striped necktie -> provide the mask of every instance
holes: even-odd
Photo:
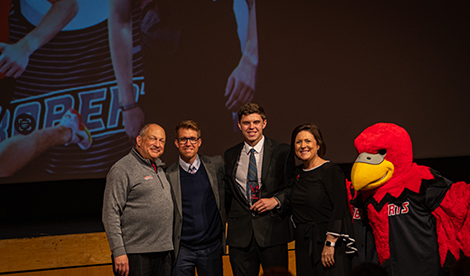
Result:
[[[253,147],[249,152],[250,156],[249,160],[249,164],[247,178],[247,186],[246,188],[247,198],[250,204],[251,205],[255,203],[259,198],[259,192],[258,177],[256,161],[254,153],[255,153],[255,149]]]

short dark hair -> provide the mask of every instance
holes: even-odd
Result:
[[[305,123],[298,126],[293,130],[291,138],[291,148],[294,153],[296,135],[297,136],[301,131],[307,131],[311,133],[314,137],[319,147],[317,153],[320,158],[324,157],[326,153],[326,144],[322,136],[320,129],[315,125],[311,123]]]
[[[179,130],[182,129],[191,129],[196,131],[199,139],[201,136],[201,130],[199,126],[195,121],[191,120],[183,120],[176,126],[175,131],[175,135],[176,139],[179,138]]]
[[[242,105],[239,110],[238,113],[238,120],[240,123],[242,116],[246,116],[255,113],[260,115],[263,121],[267,119],[264,109],[258,104],[256,103],[247,103],[243,105]]]

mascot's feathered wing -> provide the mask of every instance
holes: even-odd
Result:
[[[350,190],[351,203],[362,209],[365,218],[371,226],[376,246],[378,260],[388,271],[390,276],[399,275],[425,276],[446,274],[450,263],[458,259],[463,255],[470,256],[470,218],[466,218],[470,209],[470,186],[463,182],[453,183],[430,168],[413,163],[412,146],[408,133],[402,128],[394,124],[386,123],[378,123],[364,130],[355,140],[355,146],[359,154],[353,166],[351,174],[352,186]]]

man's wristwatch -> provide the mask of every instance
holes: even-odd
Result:
[[[335,246],[335,242],[325,241],[325,246],[334,247]]]

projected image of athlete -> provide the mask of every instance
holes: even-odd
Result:
[[[52,147],[59,145],[77,144],[81,149],[86,150],[92,145],[92,138],[90,132],[81,122],[80,116],[75,110],[71,109],[66,112],[59,125],[35,131],[28,135],[17,135],[0,143],[0,177],[7,177],[12,175],[40,154]],[[11,158],[14,156],[21,156],[21,158]]]
[[[0,73],[4,73],[6,77],[11,77],[18,78],[25,70],[28,64],[30,55],[39,48],[51,39],[66,25],[74,18],[78,11],[78,5],[77,0],[46,0],[52,4],[52,6],[38,25],[24,37],[15,43],[0,42],[0,49],[1,53],[0,58]],[[5,2],[11,5],[11,1],[3,1]],[[8,11],[10,7],[2,7]]]
[[[217,153],[223,151],[224,147],[217,148],[222,134],[223,139],[235,139],[231,133],[233,123],[232,112],[237,111],[241,105],[252,100],[254,96],[258,59],[255,6],[255,0],[247,0],[242,3],[246,9],[245,17],[237,19],[246,23],[246,37],[241,44],[237,31],[237,20],[234,11],[234,1],[191,1],[155,0],[142,1],[132,0],[110,0],[109,33],[113,64],[120,93],[131,88],[132,82],[131,53],[136,41],[132,41],[130,31],[133,26],[131,21],[130,10],[135,3],[141,3],[142,16],[140,27],[144,60],[145,94],[137,105],[133,99],[124,100],[123,105],[133,107],[129,112],[138,112],[141,108],[146,116],[146,121],[158,121],[165,127],[172,127],[182,119],[190,117],[199,122],[209,135],[210,139],[220,139],[207,142],[215,146],[210,149]],[[220,131],[220,125],[214,123],[214,119],[223,124],[228,131]],[[168,156],[177,156],[176,149],[169,149]]]
[[[2,100],[0,104],[1,108],[0,121],[3,119],[15,88],[14,83],[16,78],[20,77],[28,65],[31,54],[50,40],[67,24],[74,18],[78,11],[78,4],[76,0],[48,0],[52,5],[49,10],[40,23],[34,29],[21,39],[14,43],[8,43],[8,16],[11,6],[11,1],[2,1],[2,20],[2,39],[0,43],[0,84],[2,84],[1,98]],[[59,126],[38,131],[29,136],[16,136],[0,143],[0,177],[10,176],[36,156],[53,145],[77,142],[78,136],[74,140],[73,136],[74,128],[78,131],[81,124],[78,119],[74,127],[72,121],[68,119],[72,115],[64,116],[64,124],[67,119],[67,127],[63,124]],[[81,138],[82,147],[88,148],[91,143],[91,137],[87,136],[85,131],[85,137]],[[10,158],[15,155],[23,156],[21,158]],[[75,121],[78,117],[75,114]]]
[[[14,78],[18,78],[25,70],[28,64],[30,55],[35,51],[46,43],[51,39],[68,23],[72,20],[77,13],[78,9],[78,5],[76,0],[48,0],[52,5],[50,9],[44,17],[40,24],[24,37],[15,43],[9,43],[9,23],[8,18],[10,11],[12,0],[7,1],[2,1],[0,5],[1,10],[0,57],[0,81],[2,88],[0,105],[1,107],[0,122],[11,99],[14,88]]]
[[[109,10],[107,1],[67,0],[15,0],[8,4],[7,22],[1,21],[8,26],[7,39],[1,44],[0,69],[8,81],[10,99],[1,102],[0,134],[0,177],[11,176],[7,179],[0,178],[2,183],[64,179],[103,177],[114,162],[126,154],[132,146],[131,137],[134,142],[141,125],[130,123],[125,127],[123,121],[123,110],[128,107],[120,105],[122,96],[118,94],[111,62],[108,39],[107,20]],[[133,68],[135,80],[131,94],[137,100],[142,90],[143,79],[140,51],[134,51],[136,61]],[[11,157],[21,153],[22,161]],[[2,99],[6,98],[2,86]],[[28,175],[34,175],[34,179],[28,179]],[[132,14],[139,14],[137,9]]]

